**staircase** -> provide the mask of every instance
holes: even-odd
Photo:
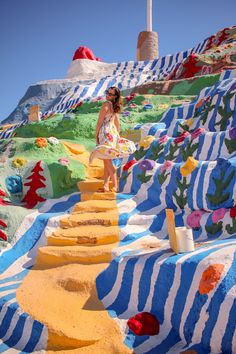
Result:
[[[116,203],[116,194],[111,192],[105,193],[99,193],[95,191],[103,185],[102,177],[103,173],[101,162],[98,162],[87,168],[87,180],[77,184],[81,192],[81,201],[75,205],[72,213],[60,219],[59,227],[48,236],[48,245],[39,248],[35,265],[23,282],[18,293],[18,300],[22,308],[38,320],[46,325],[48,329],[48,344],[47,353],[90,353],[95,354],[116,353],[125,354],[133,352],[123,344],[123,340],[119,326],[109,315],[97,297],[96,286],[96,278],[100,272],[107,268],[112,259],[112,249],[117,247],[119,239],[118,216],[118,211]],[[87,151],[82,153],[87,156],[79,156],[86,161],[88,157]]]

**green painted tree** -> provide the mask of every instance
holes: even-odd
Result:
[[[215,192],[216,193],[212,194],[207,193],[207,197],[210,203],[214,206],[218,206],[228,200],[230,196],[230,192],[224,192],[226,191],[228,186],[233,178],[235,174],[235,171],[232,171],[225,180],[225,176],[226,172],[225,170],[221,170],[220,173],[220,177],[218,178],[213,177],[212,179],[215,185]]]
[[[226,95],[224,95],[222,101],[223,105],[220,105],[218,108],[218,113],[220,114],[221,118],[219,122],[215,123],[215,126],[220,126],[220,131],[223,131],[227,129],[228,123],[231,116],[232,118],[234,111],[235,110],[231,110],[230,105],[230,101],[235,95],[235,93],[230,93]]]
[[[176,181],[178,188],[173,194],[179,207],[183,210],[187,203],[187,190],[190,184],[187,183],[187,178],[185,177],[183,177],[182,183],[176,176]],[[180,192],[180,194],[178,196],[177,193],[178,189]]]

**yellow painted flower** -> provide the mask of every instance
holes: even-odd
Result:
[[[158,107],[160,109],[165,109],[169,108],[169,104],[168,104],[162,103],[164,104],[159,104]]]
[[[22,168],[27,162],[27,160],[23,158],[17,158],[12,161],[12,166],[15,168]]]
[[[144,139],[139,142],[139,146],[145,148],[143,149],[147,149],[155,139],[155,137],[150,135],[149,137],[149,135],[144,138]]]
[[[180,171],[182,175],[183,176],[185,177],[194,171],[198,165],[198,161],[196,160],[192,157],[188,157],[188,158],[184,165],[180,167]]]
[[[191,127],[194,122],[194,118],[190,118],[186,120],[185,121],[185,125],[188,125],[186,126]]]

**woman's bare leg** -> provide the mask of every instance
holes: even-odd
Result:
[[[110,176],[108,165],[108,160],[105,159],[103,160],[104,164],[104,189],[108,191],[109,190],[109,186]]]
[[[112,163],[112,160],[107,160],[108,162],[108,169],[113,185],[113,186],[116,191],[118,190],[118,186],[117,177],[116,170]]]

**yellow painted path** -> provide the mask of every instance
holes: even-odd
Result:
[[[124,345],[120,329],[117,324],[110,316],[98,299],[95,282],[96,278],[108,265],[112,258],[112,249],[117,246],[119,233],[118,224],[118,212],[115,193],[97,193],[96,189],[102,185],[102,179],[103,171],[101,161],[97,160],[92,166],[88,168],[88,161],[89,153],[82,148],[70,143],[65,144],[72,157],[87,165],[87,180],[79,183],[81,194],[81,202],[76,204],[71,214],[60,219],[60,227],[48,236],[48,245],[39,248],[35,265],[24,280],[17,292],[17,298],[21,307],[33,317],[47,326],[49,335],[47,353],[62,353],[124,354],[132,352]]]

